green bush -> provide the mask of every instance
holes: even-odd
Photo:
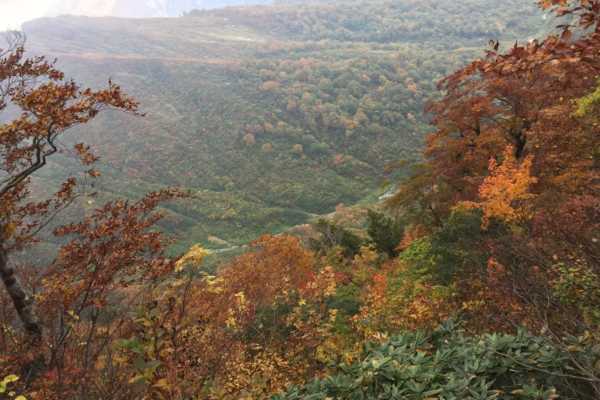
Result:
[[[396,399],[400,400],[425,399],[465,400],[472,399],[590,399],[595,398],[585,379],[576,377],[570,367],[570,356],[543,338],[532,336],[522,331],[515,335],[497,334],[469,337],[450,323],[429,335],[419,332],[409,332],[393,338],[384,344],[367,346],[364,358],[354,364],[340,366],[338,374],[317,380],[303,387],[295,387],[283,394],[272,398],[276,400],[363,400]]]
[[[363,243],[363,239],[350,231],[338,225],[332,223],[324,219],[320,219],[314,226],[320,236],[319,239],[313,239],[310,243],[310,247],[317,252],[326,252],[335,247],[339,247],[342,249],[344,256],[349,258],[359,253],[361,247]]]
[[[401,241],[404,234],[404,226],[398,219],[394,219],[387,216],[385,214],[369,210],[368,217],[368,234],[373,245],[378,252],[387,254],[390,257],[396,257],[398,254],[397,248]]]
[[[452,213],[440,229],[429,236],[415,241],[399,255],[400,259],[410,265],[414,269],[419,270],[431,277],[436,283],[446,285],[455,281],[465,274],[484,269],[490,256],[489,252],[481,244],[487,235],[497,235],[496,230],[483,231],[481,227],[482,216],[479,211],[467,210],[457,210]]]

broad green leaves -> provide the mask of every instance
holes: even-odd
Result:
[[[419,333],[404,333],[381,345],[368,348],[366,355],[362,360],[351,365],[340,366],[337,374],[311,383],[301,388],[292,388],[285,394],[273,397],[274,400],[303,400],[332,398],[339,400],[418,400],[442,399],[447,400],[544,399],[569,398],[575,394],[570,385],[576,385],[583,394],[590,389],[578,382],[577,377],[566,378],[569,366],[569,357],[546,340],[521,332],[515,335],[496,334],[468,337],[450,323],[430,336]]]

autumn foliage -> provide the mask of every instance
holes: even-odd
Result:
[[[335,218],[323,219],[310,228],[310,246],[292,235],[261,236],[241,253],[209,274],[203,264],[210,253],[197,244],[181,256],[168,256],[168,241],[158,229],[160,204],[188,196],[175,189],[151,193],[137,201],[114,200],[88,213],[82,220],[56,227],[52,233],[63,242],[53,263],[32,267],[20,262],[18,251],[36,243],[37,234],[78,196],[79,176],[68,179],[54,195],[42,201],[31,194],[32,177],[59,149],[58,138],[109,108],[138,114],[137,104],[112,83],[102,91],[78,88],[43,58],[27,59],[18,41],[0,56],[0,112],[11,106],[22,110],[13,120],[0,126],[0,273],[5,286],[0,311],[0,376],[3,387],[33,399],[235,399],[386,398],[435,398],[478,391],[492,398],[557,398],[563,393],[594,399],[600,394],[598,341],[600,337],[600,211],[598,159],[597,86],[600,64],[600,0],[549,0],[538,3],[569,23],[547,38],[503,49],[494,41],[484,56],[439,82],[443,96],[429,105],[433,131],[428,138],[423,160],[387,203],[389,215],[368,211],[367,229],[343,227],[344,220],[356,219],[350,209],[340,206]],[[92,167],[97,158],[85,144],[77,144],[74,149],[90,179],[99,175]],[[279,83],[268,81],[261,86],[266,95],[280,89]],[[249,131],[243,139],[249,148],[258,143]],[[460,321],[461,329],[445,330],[449,321]],[[361,121],[344,121],[349,130]],[[301,158],[305,149],[292,149]],[[289,113],[299,106],[290,101]]]

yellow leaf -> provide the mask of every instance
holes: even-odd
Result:
[[[130,384],[134,384],[145,380],[146,379],[144,375],[139,374],[137,375],[136,375],[130,379],[129,379],[128,383]]]
[[[2,382],[6,384],[15,382],[19,380],[19,377],[16,375],[12,374],[5,377]]]
[[[162,389],[166,389],[170,388],[170,385],[167,379],[166,378],[162,378],[158,380],[153,386]]]
[[[14,234],[16,230],[16,224],[12,223],[8,223],[4,228],[3,237],[5,240],[11,238]]]
[[[182,271],[186,265],[191,264],[200,265],[205,257],[209,254],[202,246],[198,245],[193,245],[187,253],[176,262],[175,266],[175,270],[178,272]]]

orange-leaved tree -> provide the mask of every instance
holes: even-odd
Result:
[[[561,16],[570,15],[574,25],[562,25],[559,32],[540,41],[534,40],[524,44],[516,44],[506,52],[500,52],[500,43],[494,42],[484,58],[475,61],[441,81],[439,88],[446,94],[442,99],[429,105],[428,110],[432,113],[435,132],[429,137],[426,152],[429,174],[419,174],[425,197],[428,209],[435,210],[437,216],[446,215],[457,201],[476,199],[481,185],[488,172],[489,160],[500,157],[507,145],[512,146],[515,158],[519,162],[530,155],[533,159],[532,173],[538,177],[537,191],[556,191],[560,202],[562,194],[586,195],[598,187],[593,185],[597,173],[593,170],[592,153],[596,147],[594,130],[574,115],[574,101],[590,93],[595,89],[600,67],[599,47],[600,43],[598,1],[549,1],[539,3]],[[401,203],[408,195],[401,192],[392,202]],[[547,201],[547,196],[542,196],[539,201]]]
[[[558,318],[563,325],[561,314],[550,311],[558,305],[547,300],[552,289],[546,285],[559,263],[585,265],[600,276],[600,241],[597,234],[600,224],[600,175],[598,167],[598,124],[589,113],[589,104],[593,105],[600,69],[600,0],[544,0],[538,2],[540,7],[566,22],[544,39],[517,43],[505,50],[494,40],[484,57],[473,62],[442,80],[439,86],[445,96],[428,105],[435,131],[428,137],[424,163],[413,177],[404,184],[388,204],[403,210],[411,209],[419,211],[418,223],[427,223],[430,233],[444,230],[459,204],[476,204],[483,212],[483,226],[489,229],[477,247],[489,253],[488,264],[479,259],[471,267],[482,275],[492,265],[494,279],[488,279],[481,292],[493,293],[495,288],[485,286],[491,282],[506,288],[506,293],[517,293],[520,310],[546,308],[540,311],[540,326],[545,325],[548,318]]]
[[[507,223],[517,223],[529,218],[528,203],[535,197],[530,191],[530,187],[538,180],[530,175],[532,157],[526,157],[520,164],[516,161],[512,147],[508,145],[504,152],[501,165],[493,158],[489,162],[489,171],[490,175],[485,178],[479,189],[480,202],[462,202],[461,206],[480,208],[483,212],[483,223],[486,227],[492,218],[500,219]]]
[[[317,369],[315,355],[326,336],[322,322],[328,320],[327,299],[335,293],[335,275],[330,267],[319,270],[313,254],[302,247],[299,239],[286,235],[262,237],[253,242],[246,253],[234,259],[222,267],[217,276],[203,275],[198,268],[204,253],[198,246],[194,246],[187,255],[180,259],[175,277],[154,288],[148,286],[141,297],[144,301],[132,330],[123,336],[127,345],[116,358],[124,358],[131,365],[136,358],[143,358],[146,366],[157,366],[136,371],[130,367],[125,376],[140,387],[147,395],[165,398],[189,398],[202,394],[209,399],[244,399],[265,398],[293,383],[299,383]]]
[[[110,107],[130,112],[137,112],[137,103],[123,94],[118,86],[110,82],[107,89],[98,91],[80,88],[75,82],[65,80],[64,75],[43,57],[26,58],[24,47],[24,36],[15,33],[8,36],[7,50],[0,50],[0,112],[16,116],[13,120],[0,125],[0,275],[27,332],[35,337],[41,337],[42,329],[34,310],[32,297],[28,295],[16,276],[14,268],[8,261],[10,251],[20,249],[32,242],[39,231],[56,212],[69,204],[75,196],[75,178],[68,179],[56,194],[44,200],[35,199],[30,196],[31,178],[35,172],[47,165],[48,158],[59,151],[58,139],[72,127],[85,123],[96,117],[101,110]],[[91,165],[96,159],[85,145],[76,145],[75,149],[84,165]],[[90,169],[88,173],[93,176],[98,173]]]

